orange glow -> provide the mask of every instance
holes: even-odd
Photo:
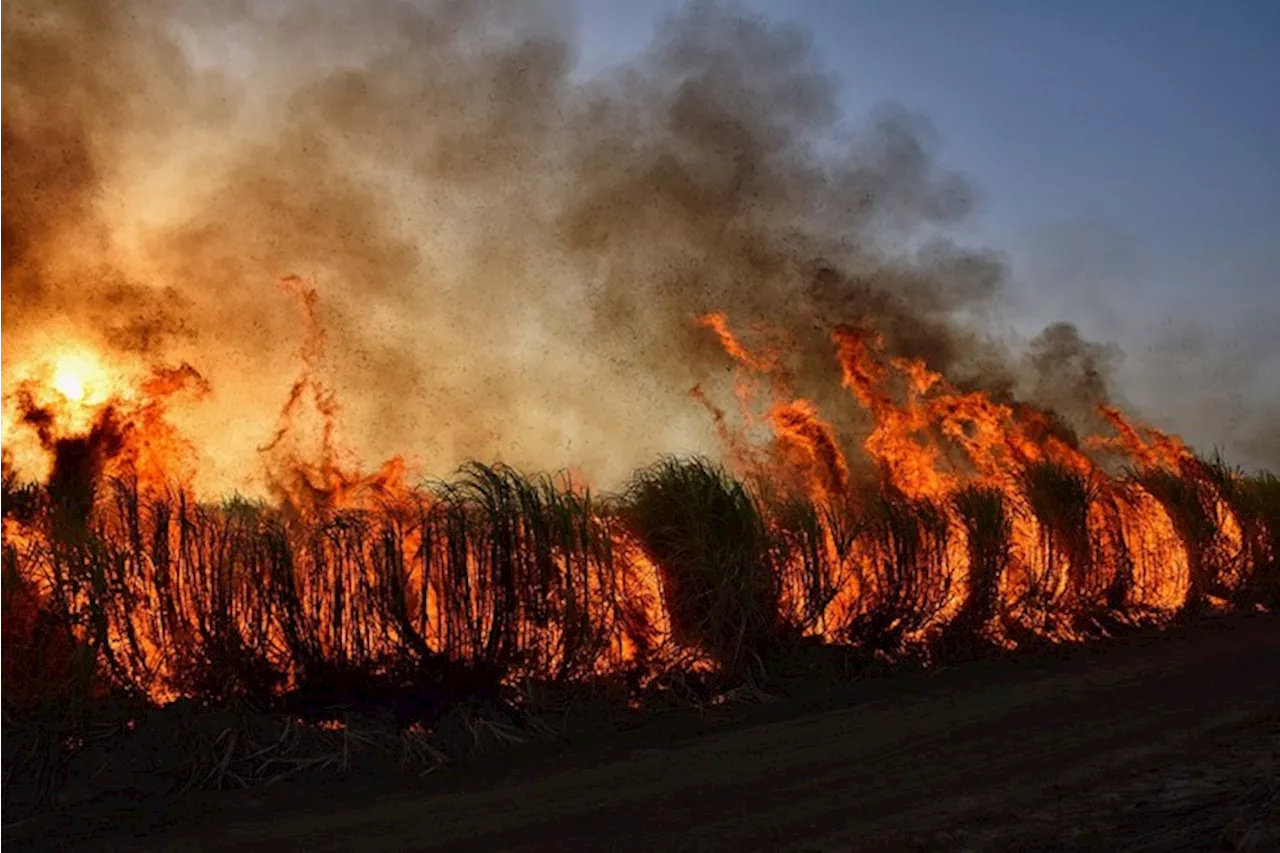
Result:
[[[643,687],[674,667],[707,673],[716,667],[708,652],[676,643],[664,593],[667,577],[608,503],[593,504],[585,476],[566,475],[536,494],[564,496],[535,521],[509,522],[490,501],[535,499],[489,491],[466,499],[454,491],[415,486],[412,468],[397,456],[368,471],[341,442],[341,405],[322,375],[326,341],[316,288],[297,278],[280,283],[296,304],[304,332],[299,370],[259,455],[274,491],[268,504],[216,507],[191,492],[202,457],[169,419],[173,408],[199,406],[210,389],[196,367],[110,359],[87,345],[61,344],[5,372],[4,469],[73,493],[76,477],[96,479],[87,505],[62,500],[59,525],[5,515],[3,543],[22,555],[23,577],[45,602],[59,589],[68,553],[59,536],[82,548],[90,530],[121,580],[114,589],[77,588],[62,606],[97,615],[109,648],[119,650],[112,672],[161,702],[199,690],[188,663],[172,652],[203,641],[258,655],[279,673],[278,692],[295,688],[312,659],[373,665],[408,648],[442,649],[464,663],[501,659],[507,680],[625,676]],[[1061,641],[1083,635],[1074,618],[1107,607],[1142,607],[1167,618],[1197,591],[1211,601],[1244,585],[1250,570],[1246,531],[1227,500],[1196,475],[1196,459],[1180,440],[1104,408],[1112,434],[1078,439],[1047,411],[955,387],[921,361],[887,356],[881,337],[842,325],[831,336],[833,364],[853,415],[865,415],[863,431],[849,435],[850,412],[825,413],[815,399],[797,393],[785,336],[757,328],[770,341],[757,353],[740,339],[722,314],[695,321],[712,332],[736,369],[730,389],[739,411],[722,409],[702,383],[689,393],[709,411],[731,467],[755,492],[774,551],[782,621],[798,634],[833,643],[881,642],[889,652],[942,637],[955,623],[1008,647],[1030,632]],[[1159,482],[1119,475],[1094,461],[1090,449],[1118,455],[1140,470],[1180,476],[1191,497],[1163,494]],[[1024,477],[1037,469],[1080,491],[1059,507],[1035,498]],[[575,517],[571,540],[538,540]],[[502,549],[528,546],[537,557],[521,563]],[[1195,541],[1196,524],[1215,530],[1210,542]],[[873,468],[850,464],[859,447]],[[563,542],[597,543],[580,552]],[[796,505],[812,513],[797,523]]]

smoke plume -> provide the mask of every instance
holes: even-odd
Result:
[[[519,2],[191,3],[13,0],[3,10],[3,320],[6,369],[54,336],[73,337],[128,357],[196,366],[213,392],[177,417],[208,458],[209,487],[246,487],[296,378],[308,335],[279,279],[296,275],[314,284],[326,342],[321,370],[342,409],[344,436],[368,463],[406,451],[424,469],[444,474],[469,456],[543,469],[575,465],[606,486],[661,452],[717,451],[715,424],[688,396],[693,385],[727,376],[733,365],[694,317],[719,310],[738,328],[762,322],[790,334],[795,385],[856,441],[862,416],[840,387],[829,334],[841,322],[880,331],[891,354],[920,358],[960,386],[1026,397],[1080,423],[1104,400],[1114,353],[1053,325],[1024,352],[1011,352],[983,331],[1007,279],[1002,257],[930,237],[967,216],[976,196],[963,177],[936,164],[928,121],[892,104],[852,122],[837,109],[837,88],[800,29],[772,24],[718,3],[696,3],[663,23],[641,55],[593,79],[576,78],[571,14],[555,4]]]

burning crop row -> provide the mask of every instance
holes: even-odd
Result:
[[[364,692],[412,703],[526,680],[577,684],[615,678],[640,691],[671,672],[749,681],[789,655],[823,644],[896,655],[1069,639],[1140,617],[1159,619],[1229,603],[1276,604],[1280,490],[1271,476],[1243,476],[1122,415],[1109,382],[1110,350],[1057,322],[1017,349],[985,327],[1010,283],[1001,256],[940,238],[973,208],[973,188],[934,159],[928,122],[895,106],[846,122],[835,83],[803,33],[726,4],[698,3],[665,19],[644,51],[608,73],[579,75],[567,22],[535,3],[232,4],[12,0],[4,13],[4,539],[6,703],[78,687],[134,690],[154,700],[250,697],[271,707],[304,708]],[[505,466],[466,465],[451,481],[416,483],[417,458],[448,471],[466,459],[505,459],[523,471],[572,462],[590,475],[527,476]]]
[[[700,392],[729,443],[730,471],[709,460],[669,458],[639,472],[616,494],[599,496],[571,476],[526,476],[504,466],[469,465],[450,481],[408,487],[401,464],[364,478],[339,465],[332,402],[309,371],[286,406],[284,426],[264,452],[277,452],[309,386],[325,420],[321,460],[283,466],[275,501],[203,500],[161,464],[181,443],[163,419],[165,399],[201,383],[193,370],[157,372],[135,394],[97,402],[87,422],[85,396],[60,391],[69,419],[32,385],[19,395],[16,422],[36,432],[52,457],[51,474],[38,485],[22,485],[6,471],[4,556],[7,696],[37,698],[61,687],[51,673],[87,659],[100,688],[129,688],[160,702],[181,696],[216,702],[239,696],[295,711],[366,695],[429,706],[448,694],[526,681],[576,683],[619,677],[638,687],[666,671],[691,667],[732,681],[766,674],[772,662],[812,641],[892,654],[946,652],[976,641],[1007,646],[1088,636],[1135,618],[1163,619],[1211,606],[1280,604],[1280,486],[1270,474],[1248,476],[1195,456],[1175,439],[1104,412],[1113,434],[1081,442],[1042,411],[955,389],[917,363],[880,356],[875,338],[839,327],[831,341],[852,399],[873,417],[863,444],[870,466],[844,456],[846,441],[813,403],[792,393],[780,353],[754,355],[720,317],[703,318],[740,368],[736,390],[745,423],[769,427],[767,440],[757,440]]]

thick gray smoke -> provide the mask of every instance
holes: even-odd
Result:
[[[695,382],[723,383],[731,364],[693,316],[723,310],[736,328],[767,322],[795,338],[798,387],[855,437],[861,416],[839,386],[828,333],[834,323],[857,323],[881,330],[894,353],[919,357],[960,385],[1026,395],[1080,422],[1106,395],[1112,356],[1064,325],[1047,328],[1026,354],[1012,354],[982,333],[1006,279],[1001,257],[928,237],[967,216],[975,195],[963,178],[935,164],[928,122],[893,105],[848,122],[805,34],[715,3],[695,4],[663,24],[641,56],[596,79],[575,79],[570,14],[555,5],[521,2],[127,4],[97,0],[14,0],[3,10],[4,262],[3,318],[7,366],[46,328],[155,360],[187,360],[208,377],[214,395],[183,415],[183,425],[209,453],[216,483],[239,483],[276,422],[305,335],[292,297],[275,284],[290,273],[315,282],[327,331],[325,376],[344,408],[345,437],[369,463],[399,452],[442,474],[469,456],[533,467],[575,466],[608,485],[660,452],[717,450],[711,419],[687,396]]]

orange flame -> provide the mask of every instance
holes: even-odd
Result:
[[[643,685],[672,662],[703,669],[713,666],[706,654],[677,647],[664,601],[664,572],[605,510],[574,535],[606,539],[608,555],[545,550],[533,567],[542,583],[531,602],[507,601],[495,592],[514,568],[468,537],[474,508],[446,506],[449,497],[409,486],[410,466],[395,456],[367,474],[341,441],[341,408],[323,376],[326,338],[316,286],[294,277],[279,284],[296,302],[305,334],[298,355],[301,369],[260,452],[275,489],[276,506],[242,515],[190,502],[190,483],[200,459],[166,417],[175,401],[198,403],[209,387],[192,365],[148,366],[109,358],[86,344],[63,343],[6,376],[3,429],[6,482],[16,473],[42,480],[53,498],[76,478],[120,477],[133,487],[93,496],[97,503],[81,510],[132,586],[92,601],[85,587],[66,594],[64,532],[5,513],[3,538],[7,553],[22,554],[24,576],[46,603],[63,594],[62,607],[94,610],[104,627],[108,650],[132,648],[111,665],[158,701],[196,690],[190,668],[170,650],[215,638],[229,650],[255,636],[259,654],[283,675],[278,691],[294,688],[316,661],[382,661],[402,648],[443,649],[466,661],[502,656],[511,679],[556,673],[636,674]],[[1182,606],[1205,573],[1220,592],[1238,589],[1247,576],[1246,532],[1223,494],[1193,493],[1216,532],[1203,553],[1188,551],[1185,517],[1141,481],[1112,476],[1087,451],[1116,454],[1144,469],[1194,473],[1197,461],[1181,440],[1130,420],[1112,407],[1100,412],[1114,434],[1079,440],[1049,412],[975,391],[960,391],[921,361],[886,356],[883,338],[852,326],[835,327],[830,336],[842,386],[871,423],[864,435],[843,435],[814,399],[796,394],[786,341],[777,334],[757,353],[747,347],[720,313],[695,319],[712,333],[736,367],[737,422],[699,384],[689,394],[709,410],[732,467],[755,484],[806,500],[814,515],[797,523],[780,504],[760,501],[774,535],[784,621],[801,633],[839,643],[878,633],[900,643],[923,642],[970,617],[991,641],[1012,645],[1027,631],[1062,639],[1077,634],[1073,618],[1098,607],[1142,606],[1167,614]],[[1067,521],[1038,514],[1022,477],[1045,462],[1058,465],[1085,484]],[[288,556],[279,565],[240,567],[214,584],[201,571],[208,560],[237,560],[249,540],[273,543],[266,553]],[[252,579],[273,571],[294,625],[260,624],[268,596]],[[859,445],[878,468],[880,479],[872,490],[849,466],[849,450]],[[587,501],[586,479],[574,476],[555,487]],[[976,486],[1001,499],[985,507],[966,489]],[[503,603],[520,611],[513,627],[494,609]],[[583,623],[597,644],[582,664]],[[582,593],[556,588],[556,579],[573,576]],[[201,513],[216,522],[206,528],[187,522]]]

